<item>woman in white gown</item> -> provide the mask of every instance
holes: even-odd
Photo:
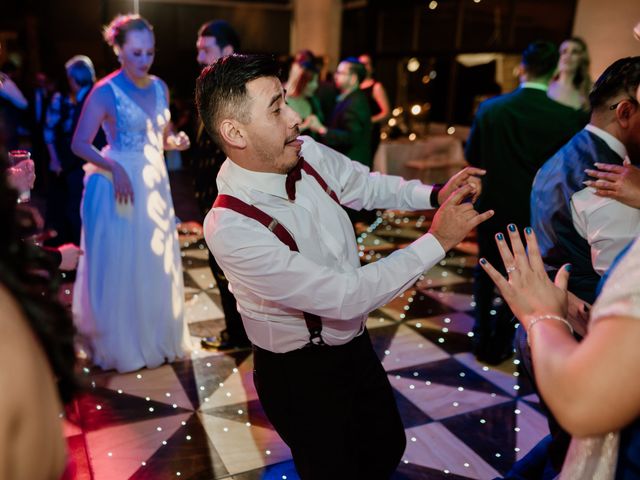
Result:
[[[73,313],[79,331],[89,339],[94,363],[105,369],[114,368],[121,372],[133,371],[145,367],[152,368],[182,356],[190,349],[189,336],[184,321],[184,298],[181,262],[173,205],[163,154],[165,149],[183,150],[189,147],[189,138],[182,132],[176,135],[169,132],[168,90],[164,82],[148,73],[154,58],[155,41],[151,25],[138,15],[117,16],[105,30],[105,39],[113,48],[121,64],[120,68],[97,83],[85,103],[72,143],[73,152],[87,161],[82,211],[82,244],[85,254],[80,261],[74,290]],[[109,143],[101,152],[91,143],[101,125]]]

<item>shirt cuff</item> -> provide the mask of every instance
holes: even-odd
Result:
[[[435,265],[445,257],[446,253],[436,238],[432,234],[428,233],[412,243],[408,248],[410,248],[418,255],[424,266],[425,270],[429,269]]]
[[[413,189],[412,194],[412,200],[414,208],[419,210],[428,209],[433,209],[435,206],[431,205],[430,198],[431,192],[433,188],[431,185],[419,185]]]

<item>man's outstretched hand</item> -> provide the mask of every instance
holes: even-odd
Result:
[[[468,183],[458,189],[450,195],[437,211],[435,215],[429,232],[437,239],[445,251],[448,251],[464,239],[469,232],[479,224],[493,216],[494,211],[490,210],[481,214],[474,210],[473,205],[467,202],[463,203],[464,200],[474,193],[475,188],[472,184]]]
[[[462,170],[450,178],[438,194],[438,202],[441,206],[453,192],[465,185],[472,185],[473,189],[471,193],[472,197],[472,203],[476,201],[481,192],[481,179],[478,177],[485,175],[486,170],[474,167],[467,167]]]

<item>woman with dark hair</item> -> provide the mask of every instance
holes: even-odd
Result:
[[[319,101],[315,95],[319,84],[319,73],[318,68],[315,62],[315,58],[309,51],[304,51],[297,54],[291,65],[287,82],[285,87],[286,91],[287,102],[290,107],[299,114],[303,121],[300,127],[303,132],[306,128],[305,119],[312,115],[316,115],[322,123],[324,119]]]
[[[121,372],[133,371],[144,367],[153,368],[181,357],[190,349],[190,340],[184,322],[184,293],[181,262],[174,210],[163,150],[186,150],[190,142],[184,131],[176,135],[170,131],[169,96],[167,86],[161,79],[149,74],[155,53],[155,41],[152,26],[139,15],[120,15],[105,28],[104,37],[119,59],[122,67],[97,83],[86,100],[72,143],[73,152],[88,162],[82,208],[82,247],[85,253],[79,264],[74,293],[73,312],[79,330],[90,339],[93,361],[104,369],[114,368]],[[108,145],[99,152],[92,143],[100,126],[105,131]]]
[[[592,83],[589,73],[590,60],[587,45],[580,37],[572,37],[562,42],[559,49],[560,57],[558,63],[557,71],[549,85],[548,90],[548,96],[558,102],[576,109],[589,110],[588,96],[591,89]]]
[[[0,238],[0,363],[4,366],[0,371],[0,411],[0,478],[13,479],[45,480],[62,478],[71,480],[73,468],[68,463],[60,416],[63,412],[62,403],[70,401],[77,387],[74,369],[76,360],[73,341],[75,330],[68,312],[57,300],[58,288],[54,262],[44,251],[21,240],[23,233],[33,227],[31,218],[25,215],[18,215],[16,202],[17,192],[9,188],[3,177],[0,182],[0,223],[4,228]]]
[[[376,80],[373,75],[373,68],[371,56],[367,54],[361,54],[358,59],[365,67],[367,74],[366,78],[360,83],[360,88],[366,95],[368,99],[372,115],[371,119],[372,127],[371,153],[374,157],[380,142],[380,137],[382,124],[387,120],[391,112],[389,101],[386,92],[382,83]]]

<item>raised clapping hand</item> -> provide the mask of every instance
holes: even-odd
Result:
[[[597,196],[612,198],[632,207],[636,208],[640,208],[640,170],[639,168],[625,162],[623,166],[614,164],[594,163],[598,170],[589,169],[585,170],[588,175],[596,179],[585,181],[585,185],[594,188]]]
[[[472,184],[474,187],[473,195],[471,201],[475,202],[481,192],[481,181],[479,177],[486,174],[486,170],[474,167],[467,167],[462,170],[450,178],[438,194],[438,202],[442,205],[449,196],[456,190],[462,186],[468,184]]]
[[[542,316],[552,315],[565,318],[567,313],[567,286],[570,267],[567,263],[558,272],[555,278],[555,283],[550,280],[545,270],[538,246],[535,234],[529,226],[525,230],[525,236],[527,241],[528,255],[525,250],[516,226],[512,224],[508,226],[508,233],[511,244],[510,249],[503,234],[499,233],[495,236],[498,248],[508,274],[507,278],[503,277],[486,259],[480,259],[480,264],[498,287],[502,296],[523,326],[528,330],[531,319]]]
[[[450,195],[437,211],[432,222],[429,232],[437,239],[445,251],[448,251],[464,239],[469,232],[479,224],[491,217],[494,213],[492,209],[479,215],[471,203],[462,203],[466,198],[474,194],[476,190],[475,184],[468,183],[458,189]]]
[[[180,151],[187,150],[190,146],[190,140],[188,136],[184,131],[181,131],[171,136],[171,143],[174,149]]]

